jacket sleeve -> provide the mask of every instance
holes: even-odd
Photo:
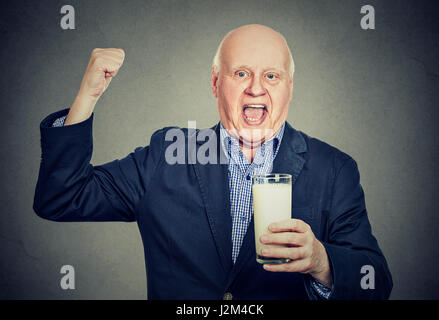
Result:
[[[154,171],[159,161],[163,140],[161,130],[155,132],[152,136],[149,146],[137,148],[125,158],[97,166],[90,165],[93,145],[92,126],[94,114],[88,119],[77,124],[60,127],[51,127],[54,121],[68,113],[68,108],[48,116],[40,123],[42,153],[39,173],[34,198],[33,208],[37,215],[43,218],[55,221],[135,221],[135,207],[148,189]]]
[[[330,299],[388,299],[393,285],[392,278],[385,259],[371,230],[371,226],[368,220],[363,190],[360,184],[360,177],[356,162],[350,157],[338,168],[333,187],[331,209],[329,213],[327,228],[327,242],[323,242],[327,252],[330,262],[333,279],[333,286]]]

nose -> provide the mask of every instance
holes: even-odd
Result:
[[[246,88],[245,93],[249,95],[257,97],[258,96],[264,95],[266,92],[266,90],[264,86],[263,85],[261,77],[257,76],[254,76],[251,81],[248,87]]]

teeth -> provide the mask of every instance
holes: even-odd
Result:
[[[263,105],[258,105],[260,104],[256,105],[247,105],[244,107],[259,108],[265,108],[265,106]]]
[[[248,105],[244,105],[244,109],[249,108],[255,108],[264,109],[266,108],[265,105],[259,104],[250,104]],[[252,118],[245,115],[246,119],[249,121],[258,121],[261,119],[259,118]]]

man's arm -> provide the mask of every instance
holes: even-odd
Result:
[[[331,299],[388,299],[393,285],[392,278],[385,259],[374,236],[372,235],[371,228],[367,215],[363,190],[360,184],[360,177],[356,162],[350,156],[340,167],[334,183],[331,209],[328,218],[328,238],[327,242],[322,242],[325,248],[330,262],[333,284]],[[373,268],[374,274],[370,276],[369,280],[374,282],[374,286],[368,287],[362,286],[362,278],[367,275],[362,273],[364,265]]]
[[[270,224],[269,229],[272,233],[261,236],[260,241],[265,244],[275,244],[288,245],[284,247],[274,248],[265,247],[261,250],[264,256],[293,259],[291,262],[277,265],[264,264],[264,269],[273,272],[300,272],[304,274],[305,286],[310,299],[326,298],[335,299],[388,299],[392,288],[392,279],[385,259],[372,233],[366,210],[363,191],[359,181],[360,179],[357,165],[353,159],[345,155],[343,161],[335,161],[342,164],[337,166],[331,196],[332,202],[326,227],[328,235],[325,242],[319,241],[313,233],[310,226],[300,219],[290,219]],[[374,275],[369,275],[374,283],[372,288],[362,285],[363,269],[373,269]],[[317,282],[324,286],[319,286]]]
[[[92,128],[93,114],[87,120],[69,126],[57,127],[52,127],[55,120],[67,115],[68,109],[54,113],[43,120],[40,127],[41,135],[42,156],[38,180],[35,192],[33,209],[38,215],[46,219],[57,221],[135,221],[135,206],[148,189],[152,175],[159,162],[163,140],[162,130],[158,131],[151,137],[150,145],[136,150],[123,159],[114,161],[98,166],[91,166],[90,161],[92,154]]]
[[[120,49],[94,49],[92,54],[76,98],[71,108],[53,114],[44,119],[40,125],[42,156],[39,174],[35,192],[33,209],[38,215],[47,219],[59,221],[135,221],[134,209],[136,204],[146,191],[152,173],[157,165],[161,149],[162,139],[159,131],[152,136],[150,146],[143,148],[139,148],[122,160],[116,160],[100,166],[92,166],[90,162],[92,154],[93,142],[92,132],[93,110],[97,101],[118,71],[123,62],[124,52]]]

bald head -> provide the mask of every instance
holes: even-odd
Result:
[[[293,78],[294,70],[295,69],[294,62],[290,49],[284,37],[276,31],[266,26],[257,24],[252,24],[239,27],[229,32],[222,40],[218,48],[213,61],[213,69],[217,75],[224,60],[227,60],[230,56],[234,54],[234,49],[245,46],[254,50],[263,50],[268,47],[278,49],[279,54],[283,56],[284,64],[287,63],[287,69],[291,78]]]

